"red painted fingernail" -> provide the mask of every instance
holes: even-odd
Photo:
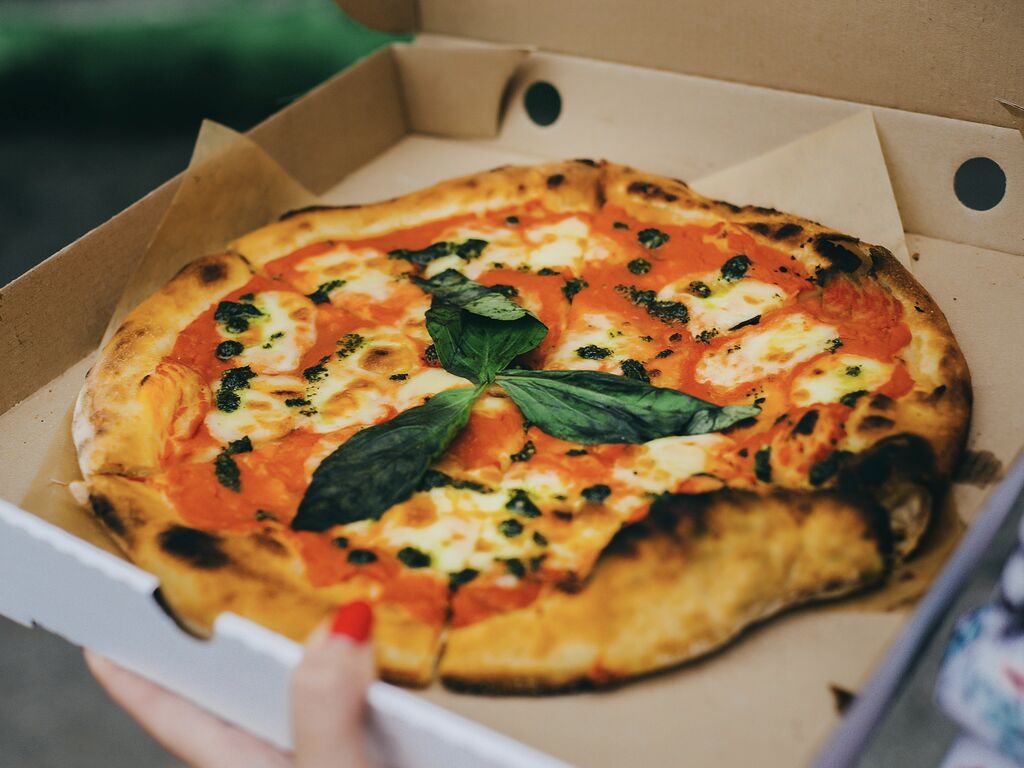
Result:
[[[331,623],[330,630],[331,634],[337,636],[345,636],[357,643],[364,643],[369,638],[373,622],[373,614],[370,605],[364,601],[355,601],[339,607]]]

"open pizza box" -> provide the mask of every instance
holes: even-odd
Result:
[[[340,205],[394,196],[454,176],[503,164],[569,157],[602,157],[691,181],[704,194],[792,211],[890,248],[931,292],[951,322],[972,370],[975,398],[967,461],[922,551],[879,591],[828,606],[795,611],[745,633],[741,641],[706,660],[607,691],[537,698],[471,696],[434,687],[413,693],[378,682],[370,692],[373,747],[386,763],[400,765],[755,765],[847,764],[894,686],[925,611],[957,586],[1024,483],[1024,471],[1009,469],[1024,437],[1024,381],[1017,372],[1024,314],[1024,140],[1015,125],[1020,116],[994,99],[1021,100],[1024,68],[1018,45],[1024,13],[1012,4],[986,4],[987,14],[936,1],[928,18],[881,2],[743,3],[732,10],[659,1],[566,3],[427,0],[341,2],[360,21],[390,31],[417,31],[416,44],[386,48],[354,65],[241,137],[216,125],[205,126],[189,169],[0,291],[0,613],[98,651],[283,747],[289,744],[286,684],[301,647],[236,615],[221,614],[211,640],[191,638],[160,606],[157,579],[126,562],[67,491],[78,472],[69,434],[71,405],[108,324],[194,257],[313,199]],[[996,189],[974,189],[965,161],[979,156]],[[834,690],[862,692],[834,742],[840,720]]]

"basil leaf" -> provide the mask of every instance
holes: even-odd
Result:
[[[466,425],[471,408],[479,393],[478,389],[465,388],[444,391],[431,398],[426,404],[409,409],[391,420],[361,430],[324,459],[316,470],[291,525],[296,530],[323,531],[333,526],[369,519],[379,519],[386,510],[409,497],[417,488],[431,464],[447,447],[456,434]]]
[[[443,367],[450,372],[479,384],[487,384],[516,357],[534,349],[547,335],[547,327],[531,313],[513,302],[500,293],[472,281],[452,270],[448,270],[429,280],[415,280],[435,297],[426,315],[426,325],[434,344],[435,351]]]
[[[515,358],[535,348],[547,334],[547,327],[533,316],[528,314],[512,321],[495,320],[480,316],[446,303],[440,302],[436,299],[426,314],[426,326],[434,343],[435,351],[443,367],[450,372],[479,384],[487,384]]]
[[[691,435],[719,431],[760,413],[757,406],[718,406],[676,390],[656,387],[634,380],[606,373],[586,371],[541,371],[509,370],[497,377],[497,381],[515,402],[527,420],[547,433],[564,440],[587,444],[612,443],[640,443],[671,435]]]
[[[457,271],[449,269],[429,279],[413,277],[413,282],[439,300],[485,318],[506,321],[516,320],[525,316],[532,316],[530,312],[509,299],[500,291],[482,285],[467,278]]]

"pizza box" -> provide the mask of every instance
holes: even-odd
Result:
[[[937,583],[947,594],[1011,502],[1017,488],[998,482],[1022,443],[1024,386],[1016,372],[1024,313],[1019,297],[1024,280],[1024,146],[1013,115],[992,99],[1019,99],[1024,63],[1016,55],[1022,10],[993,3],[982,13],[937,0],[932,10],[944,23],[881,2],[743,3],[731,10],[682,7],[662,0],[543,3],[345,0],[353,16],[383,29],[419,31],[416,45],[385,48],[338,75],[241,137],[212,125],[204,128],[190,168],[0,291],[0,613],[97,650],[279,745],[288,746],[286,680],[301,651],[298,645],[235,615],[220,615],[212,639],[198,640],[181,631],[160,605],[157,579],[126,562],[66,490],[77,471],[69,437],[70,406],[110,320],[169,277],[183,261],[265,222],[313,195],[336,204],[388,197],[458,174],[507,163],[580,156],[603,157],[699,182],[698,189],[743,203],[777,205],[891,247],[935,297],[954,327],[972,371],[976,399],[967,461],[924,551],[881,591],[830,606],[793,612],[746,633],[742,641],[704,661],[610,691],[538,698],[460,696],[436,686],[414,693],[378,682],[370,691],[372,745],[387,763],[401,765],[715,764],[846,764],[872,721],[872,707],[890,693],[901,668],[888,657],[868,683],[887,648],[909,649],[934,592],[917,604],[954,550]],[[834,703],[835,690],[864,691],[832,750],[820,751],[841,720]],[[972,183],[978,169],[996,179],[994,190]]]

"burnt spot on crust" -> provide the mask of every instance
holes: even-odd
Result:
[[[734,214],[738,213],[742,211],[741,207],[731,203],[724,201],[716,201],[721,205],[725,207],[729,210]]]
[[[668,202],[673,202],[678,200],[678,196],[665,190],[660,186],[651,182],[635,181],[630,184],[627,189],[628,193],[641,196],[647,200],[658,199]]]
[[[876,415],[868,415],[860,423],[860,429],[863,431],[870,431],[888,429],[894,427],[894,421],[884,416]]]
[[[943,397],[947,390],[947,386],[943,384],[934,388],[931,393],[927,397],[928,402],[935,402],[939,400]]]
[[[895,401],[887,395],[879,393],[872,397],[870,403],[870,407],[877,410],[888,410],[893,406]]]
[[[219,261],[202,265],[199,270],[199,276],[201,281],[206,284],[216,282],[224,278],[227,272],[225,265]]]
[[[831,268],[847,273],[855,272],[861,267],[862,263],[861,257],[850,249],[838,243],[845,242],[857,243],[857,239],[842,235],[827,235],[818,237],[814,243],[814,247],[818,254],[828,261]]]
[[[594,168],[598,167],[598,163],[592,159],[586,158],[576,158],[574,162],[585,165],[589,167]]]
[[[165,553],[185,562],[198,569],[211,570],[222,568],[230,562],[228,555],[222,550],[220,537],[200,530],[184,526],[174,525],[160,533],[158,537],[158,545]]]
[[[763,222],[754,222],[746,224],[747,228],[762,235],[767,236],[771,233],[771,225]]]
[[[116,535],[122,536],[126,533],[126,528],[124,523],[117,513],[113,505],[107,497],[100,494],[90,494],[89,500],[92,511],[107,528]]]
[[[553,174],[546,179],[546,184],[549,189],[555,189],[559,187],[565,180],[565,176],[562,174]]]
[[[791,222],[783,224],[771,235],[774,240],[782,240],[791,238],[800,234],[803,232],[803,226]]]
[[[891,564],[897,553],[904,556],[909,553],[929,522],[932,499],[937,498],[942,482],[934,449],[926,439],[912,433],[901,433],[885,437],[863,453],[853,456],[841,467],[837,480],[837,489],[847,503],[860,507],[869,515],[865,518],[873,522],[873,530],[886,538],[878,540],[886,547],[881,550]],[[918,509],[916,504],[907,502],[914,499],[922,501]]]
[[[881,246],[873,245],[869,249],[869,254],[872,263],[871,270],[872,274],[886,265],[887,261],[891,260],[895,258],[887,249]]]
[[[772,215],[780,213],[775,209],[770,207],[756,206],[751,206],[747,209],[760,214],[770,214]]]
[[[279,217],[278,221],[284,221],[303,214],[335,210],[339,210],[339,207],[335,206],[313,205],[287,211]],[[357,208],[362,206],[356,205],[348,205],[343,208]]]

